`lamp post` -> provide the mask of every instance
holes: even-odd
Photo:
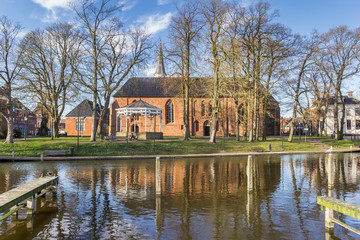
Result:
[[[24,139],[26,142],[27,128],[27,118],[25,115],[24,120],[25,127],[24,132]]]
[[[78,117],[76,125],[77,133],[78,133],[77,136],[77,152],[79,152],[79,136],[80,128],[79,130],[80,125],[79,116],[79,108],[78,110]]]

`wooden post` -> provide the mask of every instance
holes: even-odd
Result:
[[[43,154],[41,154],[40,159],[41,157],[41,161],[42,163],[44,159],[43,158]]]
[[[251,192],[252,190],[253,192],[254,184],[253,173],[254,169],[253,164],[253,160],[251,155],[248,156],[247,167],[247,190]]]
[[[334,162],[332,156],[332,154],[329,154],[328,157],[327,164],[328,184],[328,195],[329,197],[333,197],[334,193]],[[332,232],[334,229],[334,223],[332,220],[332,219],[334,216],[334,210],[330,209],[331,208],[326,208],[325,213],[325,227],[326,231],[328,231]]]
[[[33,215],[36,210],[37,204],[36,205],[36,200],[37,200],[35,195],[33,195],[30,200],[28,198],[27,203],[27,215]]]
[[[154,115],[154,127],[153,125],[154,129],[153,131],[156,132],[156,115]]]
[[[161,195],[161,168],[160,157],[156,157],[156,195],[159,196]]]
[[[156,226],[156,231],[159,232],[161,231],[162,224],[162,220],[161,205],[161,195],[157,195],[156,198],[156,220],[155,218]]]

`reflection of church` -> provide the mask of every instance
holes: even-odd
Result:
[[[161,134],[156,137],[167,136],[180,136],[184,135],[182,88],[181,78],[173,77],[166,77],[161,45],[160,45],[156,69],[155,77],[135,78],[129,79],[114,96],[114,100],[110,107],[110,112],[109,133],[118,136],[125,136],[129,132],[135,132],[148,135],[155,132]],[[193,136],[210,136],[210,131],[212,104],[212,99],[207,92],[212,84],[210,78],[192,78],[192,83],[190,89],[190,134]],[[232,98],[221,97],[220,102],[220,109],[217,135],[222,135],[224,130],[225,135],[236,135],[235,110],[235,105]],[[280,128],[279,124],[280,114],[279,104],[272,98],[272,103],[269,111],[267,133],[269,135],[278,135]],[[243,129],[240,122],[240,134],[243,135]]]

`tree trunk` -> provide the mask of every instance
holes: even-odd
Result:
[[[92,142],[96,141],[96,131],[97,127],[96,122],[97,108],[96,110],[97,96],[97,75],[98,71],[97,54],[97,48],[96,44],[97,44],[96,36],[93,36],[92,42],[93,40],[93,61],[94,59],[93,68],[93,92],[93,98],[92,124],[90,141]]]
[[[235,116],[236,132],[236,141],[240,141],[240,123],[239,125],[240,121],[240,107],[239,102],[238,100],[234,100],[235,104]]]
[[[217,122],[218,118],[219,104],[219,82],[218,67],[215,62],[214,71],[214,83],[213,102],[213,110],[212,108],[210,131],[211,133],[210,138],[210,142],[212,143],[216,143]],[[216,59],[215,56],[214,59]]]
[[[342,115],[340,125],[340,133],[339,140],[342,140],[344,135],[344,129],[346,112],[345,109],[346,111],[345,106],[345,100],[344,102],[341,92],[340,94],[342,106]]]
[[[190,133],[189,114],[189,110],[190,110],[189,106],[189,102],[190,74],[190,42],[188,41],[186,45],[185,60],[185,72],[184,91],[184,140],[187,141],[190,139]]]
[[[267,137],[267,126],[268,114],[267,109],[268,101],[267,97],[265,97],[263,107],[263,127],[262,140],[265,141]]]
[[[334,125],[335,139],[339,139],[340,135],[339,137],[339,131],[338,114],[338,96],[339,92],[337,87],[335,90],[334,103],[334,107],[333,111],[334,115]]]
[[[52,123],[51,136],[52,140],[58,137],[59,135],[59,120],[61,120],[57,117],[52,117]]]
[[[7,119],[6,117],[7,123],[7,135],[6,139],[4,143],[9,144],[13,143],[14,142],[13,138],[14,134],[14,123],[13,125],[14,117],[13,102],[11,98],[11,91],[9,88],[10,93],[8,96],[8,114],[9,114]]]
[[[109,99],[106,99],[104,103],[104,107],[101,109],[98,123],[97,128],[97,136],[103,135],[104,136],[108,134],[105,131],[105,124],[106,116],[108,113],[107,109],[109,109],[109,103],[110,105]]]

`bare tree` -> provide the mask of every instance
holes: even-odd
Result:
[[[204,5],[202,11],[207,30],[206,35],[206,40],[209,46],[211,57],[210,64],[212,65],[213,75],[213,86],[211,94],[212,96],[211,127],[210,128],[210,143],[216,143],[216,136],[218,120],[219,106],[220,89],[221,81],[221,67],[224,57],[222,51],[222,41],[224,34],[224,28],[225,26],[228,8],[228,4],[226,2],[219,0],[208,0]]]
[[[262,106],[262,119],[263,123],[262,132],[262,140],[266,140],[267,133],[268,117],[275,118],[278,116],[271,116],[271,114],[268,110],[269,107],[274,107],[271,101],[271,94],[274,92],[279,91],[283,81],[288,78],[292,63],[291,59],[296,53],[294,46],[297,46],[298,36],[293,35],[290,29],[279,24],[269,24],[268,29],[268,36],[265,42],[264,70],[264,74],[261,81],[263,88],[261,92]]]
[[[190,77],[192,52],[197,48],[194,44],[199,37],[203,24],[200,19],[200,2],[196,1],[192,2],[188,0],[181,8],[177,7],[177,14],[172,19],[170,30],[170,37],[173,47],[170,53],[173,61],[177,66],[180,72],[179,72],[182,79],[183,89],[184,131],[184,140],[189,140],[190,136],[190,120],[189,122],[190,107],[189,100],[190,96],[189,92],[190,92],[191,79]]]
[[[21,63],[24,70],[21,75],[27,89],[36,101],[38,101],[51,119],[51,135],[52,139],[58,137],[58,129],[61,116],[65,108],[66,102],[73,97],[70,93],[70,87],[75,75],[75,70],[77,66],[81,45],[79,32],[75,29],[73,25],[66,23],[57,23],[43,30],[36,30],[29,33],[25,36],[21,44],[23,54]]]
[[[105,44],[99,53],[98,73],[101,80],[97,95],[100,108],[100,115],[97,129],[97,133],[100,134],[105,135],[104,123],[106,115],[108,111],[111,95],[117,90],[120,85],[136,67],[145,62],[147,58],[147,54],[150,47],[150,35],[146,34],[144,30],[137,28],[123,32],[116,26],[111,26],[102,31],[102,36],[105,40]]]
[[[295,120],[297,115],[301,95],[304,93],[303,84],[304,79],[307,73],[311,70],[311,66],[315,64],[314,54],[318,52],[318,48],[320,43],[319,37],[315,31],[309,39],[303,39],[303,41],[300,41],[298,47],[299,47],[299,51],[297,55],[297,63],[294,69],[295,73],[293,74],[297,77],[292,81],[288,81],[289,87],[293,92],[294,101],[293,102],[293,111],[292,120],[290,124],[291,126],[288,142],[292,142],[293,138],[295,124]]]
[[[243,114],[241,114],[242,110],[247,108],[241,101],[241,97],[244,101],[246,97],[247,87],[247,81],[245,80],[250,77],[245,73],[249,73],[244,69],[247,65],[246,62],[248,60],[242,50],[243,48],[242,44],[241,33],[243,29],[242,19],[244,18],[245,10],[238,4],[231,4],[231,11],[229,11],[228,26],[225,30],[224,48],[223,51],[225,56],[225,60],[222,68],[225,73],[226,77],[225,85],[223,94],[233,99],[235,106],[236,141],[240,141],[240,122],[244,122],[244,118],[242,119]],[[246,129],[243,131],[246,132]]]
[[[7,123],[7,135],[5,143],[13,143],[14,115],[14,111],[13,88],[15,83],[18,79],[19,73],[21,71],[21,67],[19,63],[22,56],[22,51],[18,51],[17,47],[18,37],[22,29],[21,25],[12,21],[6,17],[0,17],[0,78],[4,83],[4,87],[1,87],[2,93],[6,99],[7,103],[5,109],[1,109],[0,113],[0,117],[2,116],[6,119]]]
[[[79,22],[82,26],[84,30],[85,41],[85,45],[84,49],[86,50],[88,56],[85,61],[86,65],[87,65],[83,72],[78,71],[79,81],[92,92],[93,97],[92,128],[90,141],[96,141],[96,132],[97,128],[96,124],[98,91],[99,71],[99,60],[100,54],[105,45],[106,41],[105,42],[101,33],[112,27],[119,28],[119,22],[114,15],[121,9],[121,5],[113,5],[110,0],[102,0],[99,2],[91,0],[81,0],[80,3],[71,5],[74,11],[75,11]],[[86,73],[90,71],[90,75]]]
[[[260,115],[261,97],[264,93],[264,89],[261,85],[262,81],[269,70],[265,68],[271,65],[273,70],[276,65],[268,64],[269,60],[268,46],[266,45],[272,41],[270,41],[273,30],[273,26],[271,23],[278,15],[277,11],[271,12],[269,3],[260,1],[250,6],[247,10],[243,18],[244,29],[242,32],[243,51],[245,52],[248,59],[248,68],[249,72],[248,74],[249,90],[247,98],[249,99],[249,111],[248,115],[249,121],[249,141],[253,141],[258,139],[260,132]]]
[[[311,113],[311,120],[315,129],[316,136],[323,135],[324,127],[324,121],[327,115],[330,97],[331,85],[329,80],[324,73],[315,67],[310,75],[306,80],[306,85],[308,85],[307,89],[308,89],[313,98],[312,102],[312,106],[311,106],[313,113]]]
[[[334,89],[334,124],[335,138],[341,140],[343,136],[342,126],[344,125],[345,114],[342,115],[341,123],[339,125],[339,99],[343,107],[342,112],[345,113],[345,104],[342,103],[343,100],[341,96],[341,89],[343,81],[350,78],[359,72],[360,66],[360,28],[351,31],[347,26],[341,26],[329,30],[328,32],[322,35],[323,42],[321,63],[320,68],[326,75],[329,78]]]

